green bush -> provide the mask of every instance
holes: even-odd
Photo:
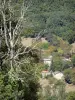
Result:
[[[75,55],[73,55],[72,58],[73,67],[75,67]]]
[[[66,97],[66,100],[75,100],[75,92],[69,92]]]
[[[43,43],[41,47],[43,49],[48,49],[49,45],[49,43]]]
[[[62,61],[60,57],[54,57],[52,64],[52,70],[55,71],[62,71],[63,70],[63,66]]]

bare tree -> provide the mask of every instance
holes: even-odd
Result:
[[[20,16],[15,19],[17,20],[14,26],[13,25],[12,18],[16,16],[13,16],[15,11],[14,8],[14,6],[12,6],[12,1],[10,0],[3,0],[3,1],[1,0],[0,5],[0,12],[2,19],[1,18],[2,24],[1,23],[0,28],[1,32],[0,30],[1,35],[2,35],[4,36],[6,45],[8,50],[7,55],[7,57],[10,63],[10,67],[11,67],[9,72],[8,73],[10,77],[11,78],[16,79],[14,78],[15,76],[17,80],[18,79],[20,79],[18,76],[17,72],[19,71],[23,73],[20,68],[19,65],[25,63],[29,63],[28,57],[27,59],[23,59],[22,61],[18,61],[19,56],[23,55],[30,52],[31,50],[35,48],[38,43],[35,44],[31,47],[33,48],[27,49],[30,47],[23,47],[21,44],[20,46],[21,42],[21,36],[20,36],[23,29],[24,28],[23,25],[27,19],[25,18],[24,17],[25,14],[28,10],[31,4],[31,2],[27,4],[27,2],[23,1],[21,4],[21,6],[19,10],[21,11],[19,11],[20,15],[19,13]],[[36,40],[39,38],[40,34],[40,32],[36,38]],[[19,48],[16,49],[17,45],[20,45]],[[1,41],[0,39],[0,43],[1,45]],[[18,67],[15,67],[16,66]]]
[[[8,53],[7,54],[9,62],[10,60],[10,65],[11,67],[9,72],[11,75],[13,73],[10,73],[11,72],[14,70],[15,62],[16,59],[19,55],[21,48],[16,51],[15,52],[15,47],[19,42],[21,32],[23,28],[23,22],[25,19],[24,20],[24,15],[27,10],[29,6],[25,6],[24,2],[23,0],[22,6],[20,11],[20,15],[17,19],[16,25],[13,27],[12,26],[12,18],[13,10],[14,10],[12,5],[12,1],[10,0],[4,0],[0,2],[0,7],[1,5],[0,9],[0,13],[2,18],[1,21],[2,19],[2,24],[0,28],[1,32],[0,30],[0,36],[1,34],[0,38],[3,34],[4,36],[6,45],[8,49]],[[0,48],[1,46],[1,37],[0,39]],[[26,49],[25,47],[24,51],[24,53]],[[3,30],[2,28],[3,26]]]

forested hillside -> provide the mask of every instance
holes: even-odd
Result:
[[[31,29],[27,29],[27,32],[25,29],[25,32],[32,33],[37,33],[41,31],[43,31],[40,33],[44,34],[43,33],[49,36],[53,34],[57,35],[63,38],[64,39],[69,41],[69,43],[73,43],[75,40],[75,26],[74,28],[75,24],[75,0],[33,0],[32,2],[32,6],[28,13],[29,18],[30,16],[30,21],[34,24],[29,28]]]
[[[75,0],[0,0],[0,100],[75,100],[75,43],[72,42],[75,42]]]

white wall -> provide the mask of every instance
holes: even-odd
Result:
[[[60,80],[64,78],[64,77],[63,73],[59,72],[56,73],[55,71],[53,74],[53,77],[57,79],[58,80]]]
[[[52,61],[51,63],[51,61],[46,61],[50,59],[45,60],[44,58],[44,64],[48,64],[46,65],[51,66]]]

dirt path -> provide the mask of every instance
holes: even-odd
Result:
[[[71,92],[75,92],[75,85],[70,84],[66,84],[65,89],[65,91],[66,93]],[[42,88],[43,89],[47,87],[48,85],[49,87],[49,83],[48,79],[40,79],[40,81],[39,81]]]
[[[66,85],[65,89],[67,93],[70,92],[75,92],[75,85],[70,84],[66,84]]]
[[[49,81],[46,79],[40,79],[39,83],[40,83],[42,90],[42,95],[45,96],[46,94],[46,87],[49,86]]]
[[[50,84],[49,83],[48,79],[40,79],[40,81],[39,81],[41,86],[45,88],[46,87]]]

